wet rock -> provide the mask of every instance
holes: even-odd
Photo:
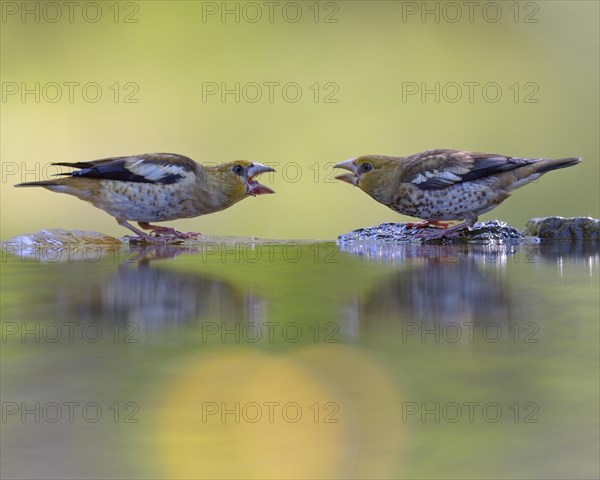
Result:
[[[561,240],[585,240],[600,241],[600,220],[589,217],[573,217],[569,218],[557,217],[531,218],[527,223],[523,233],[528,236],[538,237],[542,239]]]
[[[46,229],[37,232],[24,234],[13,238],[5,242],[2,242],[3,245],[14,244],[36,246],[49,246],[86,245],[92,244],[103,245],[120,245],[122,242],[116,238],[94,231],[55,229]]]
[[[31,233],[24,234],[0,243],[0,247],[4,252],[24,258],[31,258],[43,262],[58,262],[85,259],[97,259],[120,248],[124,244],[119,239],[94,231],[55,229],[49,229]]]
[[[472,227],[462,230],[455,238],[428,239],[424,240],[419,236],[428,230],[437,229],[437,227],[410,227],[403,223],[386,223],[372,227],[363,228],[338,236],[338,244],[369,241],[376,241],[396,243],[452,244],[465,242],[514,241],[524,240],[524,236],[516,229],[501,221],[493,220],[486,222],[478,222]]]

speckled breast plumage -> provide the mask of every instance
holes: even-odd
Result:
[[[462,219],[472,216],[477,216],[492,209],[501,201],[508,197],[509,193],[491,188],[483,182],[470,182],[466,184],[459,184],[440,190],[423,190],[409,183],[401,185],[390,207],[399,213],[431,221],[438,220],[449,220]]]
[[[198,206],[194,205],[193,197],[181,195],[182,186],[178,184],[165,184],[161,185],[151,184],[143,184],[131,182],[118,182],[108,180],[100,182],[98,193],[90,200],[93,205],[116,217],[126,218],[133,221],[146,222],[166,221],[181,218],[194,217],[198,215]]]

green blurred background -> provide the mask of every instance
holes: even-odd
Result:
[[[127,233],[108,215],[74,198],[41,190],[16,190],[12,184],[43,178],[56,170],[43,167],[50,162],[87,160],[155,151],[182,153],[204,163],[244,158],[277,166],[278,174],[266,180],[278,194],[247,200],[222,213],[173,223],[174,227],[217,235],[331,239],[348,230],[387,221],[406,220],[357,190],[331,179],[331,164],[363,153],[406,155],[431,148],[444,147],[535,157],[583,156],[583,165],[551,174],[522,190],[483,219],[499,218],[521,228],[530,217],[551,215],[599,217],[599,71],[598,2],[484,2],[474,2],[473,12],[464,3],[414,2],[277,2],[271,7],[261,2],[99,2],[95,8],[76,1],[72,12],[62,2],[53,2],[61,11],[42,2],[2,2],[1,65],[2,82],[1,143],[2,179],[1,238],[46,228],[88,229],[118,235]],[[404,96],[409,83],[432,89],[439,83],[439,102],[433,94]],[[240,97],[205,94],[210,86],[233,88],[238,81]],[[297,90],[292,84],[284,94],[281,87],[292,82],[299,86],[303,97],[292,103]],[[481,88],[492,81],[501,88],[501,98],[492,102],[498,91],[493,85],[484,93]],[[462,86],[462,98],[457,101],[452,81]],[[276,82],[272,103],[265,82]],[[476,82],[471,103],[465,82]],[[256,90],[251,81],[262,87],[262,98],[255,102]],[[70,101],[68,82],[75,82]],[[54,81],[62,88],[60,99]],[[34,91],[23,96],[23,88]]]

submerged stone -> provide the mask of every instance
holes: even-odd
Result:
[[[527,223],[523,233],[528,236],[538,237],[542,239],[561,240],[585,240],[600,241],[600,220],[589,217],[573,217],[569,218],[557,217],[531,218]]]
[[[24,234],[0,243],[0,248],[5,252],[24,258],[31,258],[43,262],[58,262],[85,259],[90,260],[97,259],[120,248],[124,244],[119,239],[94,231],[55,229],[47,229],[36,232]]]
[[[47,229],[36,232],[23,234],[1,243],[3,247],[14,245],[37,247],[55,247],[85,245],[106,245],[117,246],[123,244],[119,239],[94,231],[55,229]]]
[[[517,229],[497,220],[485,222],[478,222],[474,226],[462,230],[453,238],[424,239],[419,236],[429,230],[437,231],[439,227],[412,227],[402,223],[386,223],[376,226],[359,229],[339,236],[338,243],[345,243],[369,241],[376,241],[408,243],[449,244],[469,242],[509,241],[526,239]]]

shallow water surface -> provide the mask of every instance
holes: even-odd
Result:
[[[598,475],[599,369],[599,249],[590,244],[423,246],[294,242],[260,242],[243,239],[221,239],[197,245],[114,249],[110,247],[82,250],[15,250],[2,256],[2,413],[1,464],[4,478],[592,478]]]

